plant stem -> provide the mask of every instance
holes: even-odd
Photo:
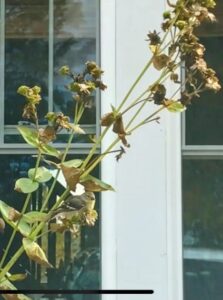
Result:
[[[40,212],[43,212],[46,207],[49,200],[57,182],[58,177],[60,172],[60,170],[58,170],[53,182],[49,191],[47,195],[41,208]],[[81,118],[83,114],[84,110],[84,106],[82,104],[78,110],[78,103],[77,103],[75,108],[74,125],[77,125]],[[69,150],[71,146],[72,141],[75,133],[73,130],[72,133],[71,133],[66,147],[62,158],[61,162],[62,164],[65,160]]]
[[[0,275],[0,280],[2,280],[6,274],[16,262],[22,254],[24,250],[22,245],[13,256],[4,268],[1,270]]]
[[[2,258],[0,264],[0,269],[1,269],[3,265],[8,254],[10,248],[12,244],[20,223],[20,221],[28,206],[31,198],[32,193],[29,193],[27,196],[21,212],[21,216],[17,222],[10,237],[10,239],[5,250]],[[41,153],[39,150],[37,159],[34,173],[33,180],[34,181],[37,171],[38,168],[40,163],[41,157]]]

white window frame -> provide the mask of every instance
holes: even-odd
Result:
[[[181,173],[181,120],[180,115],[165,114],[165,124],[166,133],[165,142],[165,156],[166,168],[163,175],[163,183],[166,188],[166,207],[162,208],[166,211],[166,228],[163,228],[166,244],[166,269],[162,271],[167,273],[165,285],[166,285],[166,299],[171,300],[183,300],[183,274],[182,270],[183,266],[182,251],[182,206]],[[117,28],[117,6],[121,3],[114,0],[101,0],[101,59],[102,67],[105,71],[105,82],[108,83],[109,90],[102,95],[102,101],[101,108],[102,114],[110,111],[110,104],[116,105],[117,86],[116,77],[119,68],[117,65],[117,43],[123,43],[117,39],[119,28]],[[125,214],[126,212],[118,211],[119,191],[114,194],[110,193],[102,193],[102,289],[108,289],[123,288],[119,286],[120,276],[117,264],[120,258],[120,251],[118,242],[119,236],[119,229],[117,226],[117,214]],[[114,164],[114,160],[108,158],[102,162],[102,178],[115,186],[118,173],[117,166]],[[128,299],[129,296],[108,295],[104,295],[102,300]],[[151,18],[153,22],[159,22],[160,16],[153,14],[148,11],[148,19]],[[163,300],[155,289],[155,294],[147,297],[151,299]],[[106,140],[102,144],[102,152],[105,148],[112,136],[107,136]],[[147,265],[141,266],[143,271],[148,273],[149,270]],[[163,10],[165,10],[166,0],[161,0],[156,6],[163,2]],[[145,8],[148,0],[140,0],[140,7],[145,3]],[[133,286],[129,286],[129,288],[138,288],[141,284],[137,283]],[[134,27],[137,24],[132,21],[131,29],[134,33]],[[145,21],[145,34],[148,30],[146,19]],[[136,9],[139,1],[134,0]],[[140,299],[137,295],[130,299]],[[145,242],[150,243],[150,236]],[[143,23],[139,19],[135,22]],[[123,15],[127,12],[123,10]],[[155,258],[151,256],[151,261]],[[157,23],[157,27],[161,24]]]

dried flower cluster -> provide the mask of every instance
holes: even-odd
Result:
[[[175,71],[177,63],[177,59],[185,63],[185,69],[187,81],[185,82],[181,82],[184,86],[184,90],[179,101],[185,106],[191,103],[192,99],[199,96],[200,93],[208,89],[216,92],[220,90],[221,86],[214,70],[208,67],[204,59],[205,47],[200,43],[198,38],[195,33],[196,28],[204,22],[216,22],[216,19],[213,13],[208,10],[215,8],[216,3],[212,0],[208,1],[202,0],[198,1],[192,0],[180,0],[174,5],[169,3],[172,9],[163,13],[164,20],[162,24],[162,28],[163,32],[172,31],[171,42],[168,47],[168,55],[163,53],[160,46],[162,42],[159,35],[156,31],[148,33],[148,40],[150,44],[150,47],[154,55],[153,62],[154,67],[158,70],[161,70],[166,67],[171,71],[170,78],[174,83],[180,83],[178,75]],[[165,104],[166,89],[163,84],[156,84],[152,88],[154,103],[159,105],[161,104]]]

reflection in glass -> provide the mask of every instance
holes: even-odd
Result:
[[[68,0],[55,0],[54,3],[54,98],[54,111],[62,111],[72,119],[73,121],[75,101],[73,100],[70,92],[66,90],[65,85],[71,81],[57,74],[59,69],[62,65],[69,65],[71,69],[77,72],[83,71],[85,61],[96,60],[96,54],[97,24],[98,20],[97,16],[97,12],[99,8],[97,0]],[[96,124],[96,115],[95,100],[92,109],[87,109],[81,121],[82,124]]]
[[[42,92],[43,100],[39,106],[39,115],[42,120],[47,111],[48,83],[48,1],[44,1],[34,0],[30,1],[20,0],[6,0],[5,17],[5,125],[16,124],[22,119],[22,111],[24,104],[24,98],[16,93],[19,86],[24,84],[30,86],[38,85],[42,87]]]
[[[208,300],[218,300],[223,299],[223,288],[222,284],[223,264],[223,160],[204,160],[183,160],[183,206],[184,210],[183,219],[184,230],[183,232],[184,254],[184,300],[193,300],[197,299]]]
[[[29,261],[25,255],[22,255],[17,264],[12,267],[12,273],[22,273],[27,272],[27,280],[16,283],[19,288],[24,289],[30,286],[34,289],[100,289],[100,250],[99,233],[100,231],[99,222],[96,222],[96,226],[87,228],[83,227],[80,235],[75,238],[67,231],[64,235],[52,233],[47,235],[39,241],[46,253],[49,259],[55,268],[51,269],[47,269],[43,267],[37,266]],[[21,177],[27,177],[27,173],[30,168],[34,167],[35,161],[30,155],[1,155],[0,166],[0,199],[9,205],[21,211],[25,199],[25,195],[14,191],[15,181]],[[44,183],[40,189],[32,195],[30,210],[37,210],[41,205],[47,187]],[[4,234],[0,236],[0,258],[2,255],[2,251],[6,246],[12,231],[8,224]],[[18,233],[9,254],[11,257],[16,250],[21,246],[21,238]],[[55,192],[50,201],[50,207],[55,201],[56,195],[60,194],[65,190],[58,184]],[[76,296],[72,299],[78,300],[87,299],[82,296]],[[99,201],[96,201],[99,214],[100,219]],[[95,171],[95,176],[99,176],[98,171]],[[67,159],[73,159],[77,157],[71,156]],[[80,155],[78,158],[84,159]],[[100,298],[94,297],[95,300]]]

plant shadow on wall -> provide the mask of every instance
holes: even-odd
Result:
[[[106,191],[114,191],[113,187],[101,180],[93,173],[104,158],[108,155],[114,155],[117,162],[127,153],[130,146],[127,138],[138,129],[153,122],[159,123],[161,111],[168,111],[174,113],[181,112],[204,91],[208,90],[219,91],[221,87],[215,71],[208,67],[203,57],[205,49],[195,34],[195,29],[202,23],[207,21],[215,22],[215,15],[208,10],[215,7],[215,0],[179,0],[174,6],[169,2],[170,10],[163,13],[162,36],[154,30],[148,34],[149,47],[152,55],[147,63],[118,107],[112,106],[110,111],[101,118],[101,125],[104,129],[99,137],[89,136],[93,145],[86,158],[68,156],[73,139],[81,135],[87,135],[80,125],[86,109],[95,105],[94,96],[97,90],[104,91],[106,87],[101,78],[103,71],[94,61],[87,61],[81,72],[73,72],[69,66],[60,67],[59,74],[68,78],[67,88],[73,99],[73,121],[62,112],[48,112],[45,117],[46,126],[41,125],[39,121],[38,108],[42,100],[41,87],[37,86],[31,87],[24,85],[20,86],[17,92],[25,98],[25,102],[22,117],[29,122],[29,126],[21,125],[17,127],[25,142],[36,149],[35,162],[30,158],[28,171],[15,182],[15,191],[20,194],[22,204],[20,209],[15,209],[12,202],[0,200],[0,209],[2,216],[0,220],[1,231],[3,236],[5,228],[12,227],[12,233],[2,254],[0,265],[0,289],[5,290],[14,290],[20,284],[16,282],[26,280],[31,274],[24,272],[17,273],[12,270],[23,253],[27,255],[27,264],[40,265],[47,270],[48,274],[53,271],[56,275],[57,269],[51,256],[47,257],[42,243],[38,242],[50,233],[50,236],[71,233],[73,240],[77,239],[81,228],[95,226],[98,218],[96,200],[98,193]],[[154,69],[158,70],[156,81],[148,85],[135,100],[130,96],[143,76]],[[69,266],[64,275],[67,279],[60,288],[85,288],[85,286],[71,285],[77,278],[77,272],[75,263]],[[53,142],[57,141],[59,133],[63,130],[68,131],[69,137],[65,150],[61,152],[53,146]],[[98,155],[96,150],[110,129],[114,134],[114,139],[105,151]],[[92,250],[78,259],[86,262],[91,259],[97,263],[98,257],[97,251]],[[30,206],[34,192],[41,192],[41,206],[34,208]],[[170,96],[165,84],[170,79],[175,85],[174,93]],[[186,69],[186,77],[182,80],[178,75],[178,69],[183,63]],[[13,296],[9,294],[2,296],[6,299],[27,299],[28,297],[20,294]],[[94,279],[96,270],[92,270],[89,280]],[[57,182],[61,183],[63,187],[58,188]],[[144,116],[148,109],[148,116]],[[140,116],[143,110],[144,117]],[[61,255],[57,251],[56,256]]]

